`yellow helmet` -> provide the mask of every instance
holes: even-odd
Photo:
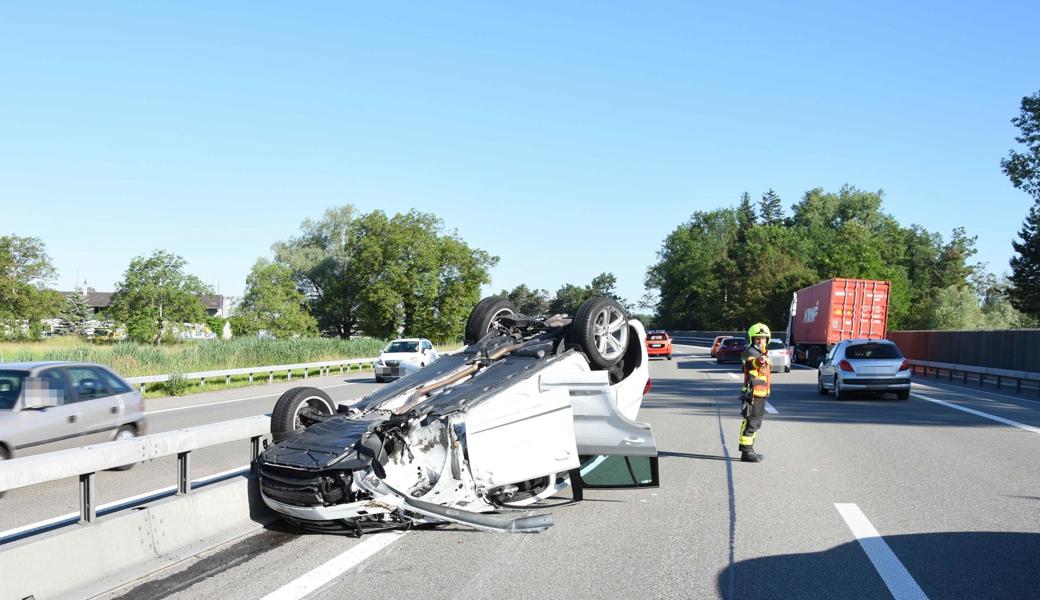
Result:
[[[748,337],[749,341],[753,340],[756,337],[766,337],[767,339],[771,337],[771,331],[764,323],[757,323],[752,325],[748,331]]]

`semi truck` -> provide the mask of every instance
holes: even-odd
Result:
[[[794,361],[815,368],[822,361],[831,345],[847,339],[884,339],[887,334],[888,309],[891,284],[887,281],[841,278],[834,278],[797,291],[793,294],[787,330],[789,344],[794,350]]]

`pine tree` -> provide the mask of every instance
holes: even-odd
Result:
[[[1040,318],[1040,199],[1031,208],[1019,232],[1020,240],[1013,240],[1012,245],[1016,255],[1009,260],[1012,271],[1010,278],[1013,286],[1008,292],[1013,306],[1033,319]]]
[[[737,214],[738,223],[741,229],[748,229],[756,223],[756,213],[754,208],[751,203],[751,198],[749,193],[745,191],[742,195],[738,209]]]
[[[759,203],[759,210],[761,217],[763,223],[768,225],[781,223],[783,219],[783,211],[781,199],[771,187],[765,194],[763,194]]]
[[[77,286],[73,292],[66,297],[66,303],[61,318],[63,319],[65,328],[71,333],[78,335],[83,335],[86,323],[92,316],[91,310],[87,303],[85,294],[81,288]]]

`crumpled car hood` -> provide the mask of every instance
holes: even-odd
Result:
[[[272,445],[262,454],[262,460],[269,464],[309,470],[318,470],[326,468],[355,453],[353,449],[355,445],[376,421],[350,419],[344,416],[337,416],[311,426],[286,440]]]

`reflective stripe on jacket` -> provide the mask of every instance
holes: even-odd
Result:
[[[750,345],[744,352],[742,356],[744,375],[743,392],[750,393],[753,397],[764,398],[770,395],[771,375],[771,367],[767,356],[756,347]]]

